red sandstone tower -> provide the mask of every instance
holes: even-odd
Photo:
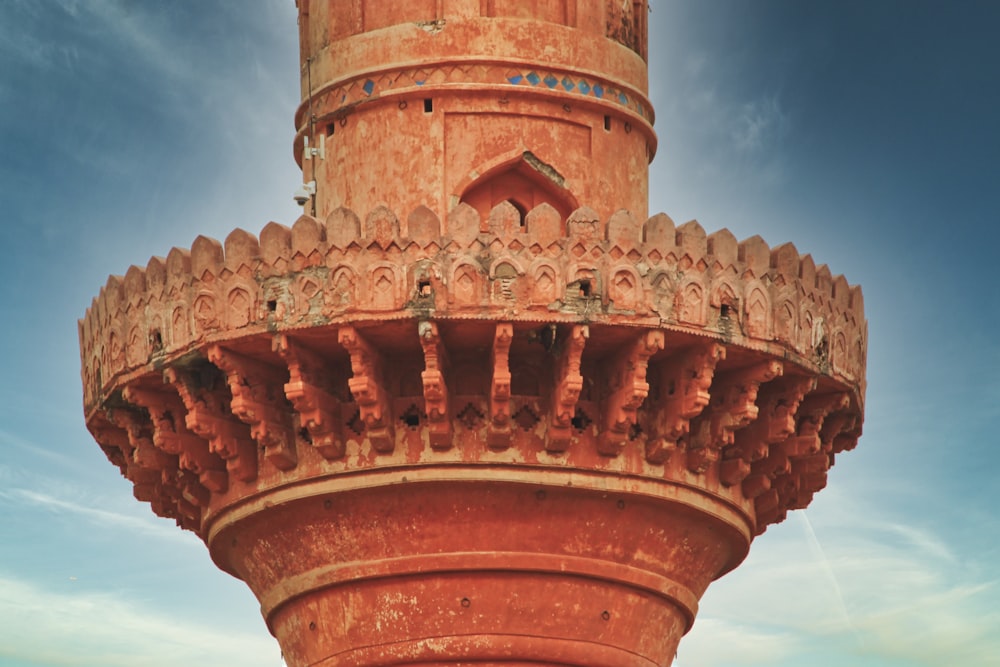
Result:
[[[822,489],[835,455],[856,445],[863,413],[866,328],[860,291],[787,244],[771,249],[757,236],[738,243],[727,230],[707,235],[695,221],[676,227],[663,213],[647,219],[647,166],[656,146],[646,82],[646,2],[560,0],[298,0],[304,102],[296,115],[295,154],[303,168],[305,213],[290,229],[270,222],[257,237],[237,229],[221,244],[206,237],[108,281],[80,324],[86,417],[95,439],[153,510],[201,536],[218,566],[251,586],[290,666],[458,664],[668,666],[708,584],[741,562],[753,538]]]

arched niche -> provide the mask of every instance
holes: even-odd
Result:
[[[522,227],[528,212],[545,202],[553,207],[563,220],[578,207],[578,202],[571,192],[565,187],[562,176],[552,167],[544,163],[530,152],[526,151],[496,161],[472,172],[479,175],[465,183],[459,201],[468,204],[478,211],[482,220],[487,219],[491,210],[497,205],[505,201],[511,203],[520,215]]]

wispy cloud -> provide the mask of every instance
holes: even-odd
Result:
[[[1000,655],[1000,639],[994,630],[1000,626],[1000,592],[997,579],[977,579],[978,569],[961,562],[941,537],[893,517],[854,513],[858,506],[846,500],[840,504],[823,503],[824,510],[811,520],[801,512],[793,513],[786,523],[773,528],[756,542],[746,563],[709,589],[692,633],[680,645],[681,664],[717,667],[738,664],[800,664],[813,645],[835,643],[839,649],[879,661],[904,660],[913,665],[962,665],[968,667],[987,667]],[[748,653],[745,660],[736,660],[729,647],[715,640],[725,634],[728,644],[751,647],[772,634],[788,663],[763,653]]]
[[[657,64],[668,65],[669,76],[651,78],[651,92],[657,100],[657,128],[662,153],[653,161],[651,177],[665,186],[651,190],[651,209],[664,209],[683,220],[694,215],[710,224],[713,214],[728,226],[753,214],[753,203],[758,194],[781,188],[788,180],[786,140],[793,125],[793,117],[776,88],[752,90],[743,85],[730,60],[698,50],[697,45],[691,45],[691,51],[675,64],[671,59]]]
[[[11,16],[7,13],[8,20],[0,21],[0,54],[6,63],[11,66],[45,70],[54,69],[59,63],[59,57],[60,48],[58,44],[41,39],[29,31],[19,30],[17,22],[9,20]]]
[[[14,433],[0,429],[0,447],[11,447],[16,448],[28,453],[37,458],[42,459],[50,463],[55,463],[65,467],[78,467],[78,464],[71,459],[51,449],[30,441]]]
[[[83,3],[73,0],[59,0],[58,4],[64,12],[72,18],[80,29],[96,36],[119,43],[132,57],[141,60],[146,68],[151,68],[163,77],[176,80],[191,80],[195,75],[195,70],[189,62],[171,50],[165,37],[169,27],[163,19],[162,13],[142,11],[144,5],[113,0],[93,0]]]
[[[147,518],[120,513],[74,499],[59,497],[48,493],[17,487],[0,489],[0,501],[23,507],[28,506],[57,513],[68,514],[88,521],[98,526],[111,527],[175,542],[179,541],[188,542],[195,538],[151,515]]]
[[[844,597],[842,589],[830,560],[825,550],[817,537],[815,532],[806,512],[800,512],[795,516],[801,520],[804,527],[808,544],[814,556],[819,563],[830,587],[834,594],[837,602],[837,608],[841,615],[843,624],[855,631]]]
[[[709,616],[700,616],[695,623],[696,630],[683,639],[673,667],[704,667],[738,665],[773,665],[798,653],[805,639],[796,633],[740,623],[731,619],[722,619]]]
[[[68,582],[64,590],[52,590],[0,574],[0,618],[4,618],[3,639],[0,643],[0,658],[40,665],[71,665],[75,667],[195,667],[238,664],[248,667],[279,667],[281,663],[277,644],[259,636],[243,634],[192,623],[181,617],[170,616],[114,594],[79,590],[75,582]]]
[[[731,129],[732,138],[737,149],[744,152],[758,152],[773,149],[782,135],[787,124],[787,114],[783,111],[777,95],[768,95],[742,104],[739,108],[732,110]]]

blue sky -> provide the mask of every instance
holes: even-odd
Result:
[[[677,223],[696,218],[710,231],[727,227],[740,239],[759,233],[773,246],[788,241],[863,287],[870,330],[867,418],[859,448],[840,457],[817,501],[756,541],[745,564],[712,586],[674,664],[684,667],[843,665],[904,667],[995,664],[1000,648],[1000,515],[996,434],[1000,421],[1000,300],[991,275],[997,263],[1000,156],[1000,9],[992,2],[714,0],[710,2],[653,0],[650,18],[651,87],[661,144],[651,173],[651,210],[668,212]],[[271,219],[290,225],[300,211],[289,198],[300,178],[291,157],[292,113],[298,98],[295,13],[293,0],[141,2],[137,0],[0,0],[0,276],[7,314],[0,341],[0,665],[280,666],[280,657],[245,586],[214,568],[202,544],[132,499],[130,486],[105,459],[83,425],[76,322],[108,276],[205,235],[223,239],[235,226],[257,232]]]

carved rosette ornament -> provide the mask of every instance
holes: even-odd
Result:
[[[204,237],[108,281],[79,324],[86,425],[108,457],[134,485],[135,497],[205,540],[215,564],[250,586],[289,666],[449,664],[669,665],[708,584],[742,562],[754,538],[823,489],[836,455],[855,447],[863,419],[867,333],[861,290],[786,244],[772,249],[758,236],[739,242],[726,229],[709,235],[694,221],[678,226],[663,213],[646,218],[647,175],[636,167],[656,149],[645,85],[646,3],[482,2],[468,15],[425,22],[434,2],[329,3],[298,0],[305,85],[313,75],[313,94],[299,111],[296,153],[318,194],[291,228],[271,222],[257,236],[237,229],[223,243]],[[327,138],[325,163],[312,151],[317,127]]]

